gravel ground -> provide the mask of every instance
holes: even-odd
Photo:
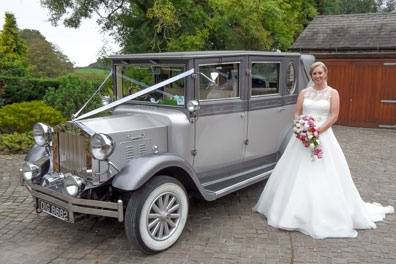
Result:
[[[206,263],[351,263],[396,263],[396,215],[389,215],[384,222],[378,224],[376,230],[361,230],[358,237],[354,239],[333,239],[315,240],[301,233],[278,230],[267,225],[265,219],[251,210],[262,190],[265,182],[260,183],[212,202],[192,200],[187,227],[178,242],[166,252],[151,256],[147,256],[136,250],[129,248],[124,232],[123,224],[111,219],[101,218],[90,218],[74,224],[69,224],[42,214],[37,215],[32,206],[32,201],[27,190],[19,185],[18,170],[24,158],[20,155],[7,156],[3,155],[0,160],[0,264],[25,263],[48,263]],[[354,128],[337,126],[334,130],[347,158],[356,185],[364,201],[375,201],[387,205],[396,205],[396,130]]]

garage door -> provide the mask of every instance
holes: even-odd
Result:
[[[396,61],[387,60],[339,59],[328,59],[323,60],[327,65],[329,69],[329,85],[337,89],[340,95],[340,114],[338,124],[353,126],[368,127],[383,127],[394,128],[396,124]]]

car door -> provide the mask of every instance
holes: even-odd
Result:
[[[197,173],[203,177],[210,175],[221,174],[221,170],[227,170],[227,166],[238,164],[243,160],[244,144],[246,136],[247,115],[246,117],[247,104],[243,92],[242,85],[245,80],[245,68],[246,63],[242,57],[228,57],[224,58],[196,59],[194,67],[197,70],[195,84],[195,94],[200,104],[200,108],[197,119],[195,123],[195,153],[193,166]]]
[[[298,64],[298,57],[259,57],[250,57],[248,66],[250,74],[249,83],[250,90],[249,95],[248,127],[247,132],[248,143],[245,154],[245,160],[257,160],[259,164],[274,164],[279,157],[279,151],[282,141],[290,131],[292,122],[297,93],[295,87],[297,80],[296,68]]]

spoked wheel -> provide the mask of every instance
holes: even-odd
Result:
[[[162,251],[168,248],[174,244],[180,236],[185,226],[188,214],[188,201],[185,189],[176,179],[166,176],[160,176],[151,180],[140,189],[132,194],[127,207],[125,221],[125,228],[127,237],[130,243],[147,253],[154,253]]]

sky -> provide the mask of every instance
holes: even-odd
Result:
[[[40,0],[0,0],[0,31],[4,25],[5,12],[10,12],[15,15],[17,23],[18,29],[34,29],[40,31],[43,36],[69,58],[76,68],[86,66],[96,61],[98,53],[106,42],[112,53],[117,53],[119,47],[108,34],[102,33],[94,18],[87,20],[83,20],[79,28],[66,28],[60,23],[55,27],[48,21],[49,15],[48,10],[40,6]]]

